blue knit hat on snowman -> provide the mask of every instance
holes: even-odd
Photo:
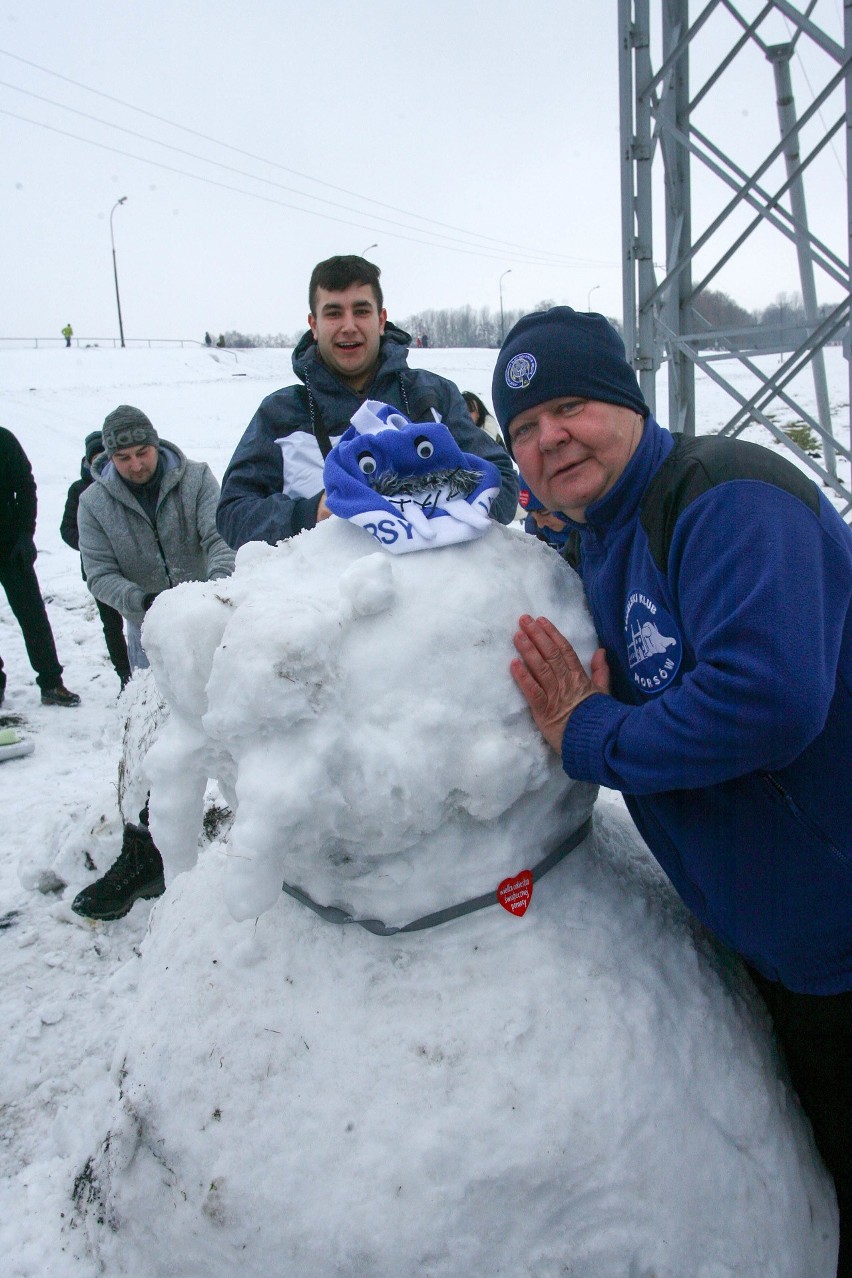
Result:
[[[621,405],[635,410],[646,417],[650,410],[641,392],[635,373],[627,361],[624,344],[613,326],[601,314],[577,312],[566,305],[524,316],[510,331],[499,353],[493,376],[492,393],[495,414],[509,446],[508,429],[510,423],[521,412],[562,396],[571,396]]]

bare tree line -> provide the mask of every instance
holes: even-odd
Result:
[[[734,345],[761,347],[777,345],[779,330],[783,331],[785,344],[789,345],[800,342],[807,331],[806,319],[801,297],[797,294],[779,294],[775,301],[765,308],[749,311],[724,292],[707,289],[697,296],[693,303],[699,331],[707,324],[711,330],[728,332]],[[441,348],[499,348],[505,335],[520,318],[531,311],[546,309],[556,304],[553,299],[544,299],[530,308],[499,311],[488,307],[476,308],[471,306],[422,310],[399,321],[400,327],[412,335],[412,343]],[[246,334],[232,330],[223,333],[220,343],[228,347],[245,348],[290,348],[296,345],[303,333],[270,335]],[[721,344],[716,337],[708,336],[705,345],[709,347]],[[829,304],[820,308],[820,318],[832,309]],[[621,331],[620,320],[608,316],[617,329]]]

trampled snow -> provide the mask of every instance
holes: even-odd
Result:
[[[528,913],[516,919],[495,905],[427,932],[385,937],[327,922],[275,887],[283,877],[321,902],[396,924],[481,892],[541,858],[553,838],[582,823],[591,796],[567,780],[534,732],[507,672],[516,613],[547,610],[590,651],[589,623],[556,556],[516,533],[495,528],[483,541],[389,560],[363,532],[333,521],[281,548],[246,547],[230,581],[178,588],[152,609],[150,646],[167,716],[148,674],[121,697],[75,555],[58,540],[59,517],[86,436],[119,401],[139,404],[166,435],[220,474],[262,395],[292,379],[285,352],[2,352],[4,421],[22,440],[39,482],[38,568],[68,685],[84,697],[80,710],[42,709],[14,619],[0,602],[0,646],[10,683],[0,717],[19,719],[36,752],[0,766],[4,836],[1,950],[6,1027],[0,1245],[12,1275],[463,1275],[830,1276],[836,1242],[833,1197],[768,1035],[766,1021],[738,967],[689,918],[642,847],[615,795],[597,801],[595,834],[536,883]],[[171,881],[166,895],[113,924],[86,924],[69,910],[75,892],[110,864],[120,845],[119,799],[131,819],[148,785],[139,762],[155,734],[153,818]],[[487,398],[493,352],[426,351],[411,356]],[[833,385],[845,400],[843,361],[838,356]]]

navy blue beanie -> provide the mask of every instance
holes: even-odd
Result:
[[[102,434],[100,430],[96,430],[86,436],[84,445],[86,460],[89,464],[97,454],[104,451],[103,444]]]
[[[494,410],[508,444],[508,426],[519,413],[552,399],[573,396],[622,405],[647,416],[650,410],[641,392],[635,373],[627,361],[624,344],[614,327],[601,314],[577,312],[566,305],[526,315],[511,329],[499,353],[493,376],[492,395]]]
[[[536,511],[545,509],[544,505],[534,494],[522,474],[518,474],[519,487],[518,504],[529,514]]]

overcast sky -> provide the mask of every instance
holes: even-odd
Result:
[[[399,320],[420,309],[469,304],[499,309],[501,275],[505,308],[532,308],[545,297],[621,317],[621,260],[617,8],[615,0],[431,0],[427,5],[397,0],[327,0],[314,6],[289,0],[150,0],[131,6],[104,0],[0,0],[0,107],[3,238],[0,337],[51,336],[69,320],[80,337],[103,338],[118,333],[110,238],[110,211],[126,195],[113,220],[124,326],[128,337],[202,337],[204,330],[291,334],[305,326],[307,281],[314,262],[334,253],[367,252],[382,268],[389,314]],[[778,139],[772,69],[759,50],[751,48],[705,100],[695,118],[748,171]],[[798,291],[795,254],[774,237],[758,236],[715,283],[748,307],[767,305],[782,291]],[[815,167],[807,189],[812,228],[845,257],[846,233],[845,142],[842,130]],[[719,8],[692,54],[693,92],[736,37],[730,15]],[[803,38],[792,67],[800,115],[834,68]],[[694,176],[694,235],[723,203],[722,187]],[[842,0],[818,0],[813,19],[842,42]],[[838,93],[813,127],[823,130],[844,108]],[[840,290],[817,279],[820,300],[837,300]],[[788,31],[778,16],[766,35],[783,41]],[[741,13],[756,14],[759,0],[739,0]],[[653,21],[659,30],[661,4],[652,0]],[[666,252],[659,235],[654,258]]]

